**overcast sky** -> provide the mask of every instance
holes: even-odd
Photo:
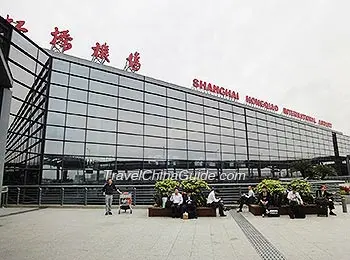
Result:
[[[43,47],[48,48],[51,37],[50,33],[56,25],[60,30],[69,29],[73,40],[73,48],[66,53],[91,60],[92,47],[97,41],[101,43],[107,42],[110,47],[110,65],[119,68],[124,68],[125,59],[130,52],[139,51],[142,64],[140,74],[191,88],[193,78],[198,78],[239,92],[241,101],[248,95],[262,99],[278,105],[281,109],[286,107],[332,123],[334,129],[350,135],[350,2],[346,0],[313,1],[307,0],[254,0],[186,1],[182,0],[172,1],[165,0],[101,1],[84,0],[86,1],[17,0],[1,2],[0,14],[5,17],[8,13],[14,19],[26,21],[25,27],[30,31],[26,35]]]

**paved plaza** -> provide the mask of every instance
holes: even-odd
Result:
[[[338,216],[325,218],[308,215],[304,220],[290,220],[286,215],[279,218],[266,218],[256,217],[247,212],[237,213],[233,210],[227,213],[227,218],[200,218],[196,220],[184,220],[168,218],[147,218],[147,208],[135,208],[132,215],[128,214],[105,216],[103,209],[61,208],[29,209],[12,208],[0,209],[0,260],[43,259],[67,260],[112,259],[175,259],[179,260],[192,259],[217,259],[221,260],[230,259],[256,260],[261,259],[315,259],[319,260],[328,259],[349,260],[350,234],[350,214],[341,213],[341,208],[337,207]]]

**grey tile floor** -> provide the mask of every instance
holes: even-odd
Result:
[[[104,216],[103,209],[58,209],[49,208],[15,215],[0,217],[0,260],[43,259],[70,259],[75,260],[86,259],[175,259],[179,260],[192,259],[217,259],[221,260],[232,259],[256,260],[261,259],[236,222],[229,214],[226,218],[200,218],[196,220],[184,220],[168,218],[148,218],[146,209],[134,209],[133,215],[127,214]],[[304,220],[292,220],[283,216],[279,218],[264,218],[256,217],[244,211],[242,215],[271,242],[287,259],[350,259],[348,247],[350,246],[350,214],[339,213],[338,217],[320,218],[309,216]],[[0,209],[0,216],[17,209]]]

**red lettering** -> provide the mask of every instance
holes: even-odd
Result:
[[[198,79],[193,79],[193,87],[198,88],[199,87],[199,83]]]
[[[212,88],[212,87],[211,83],[208,83],[206,91],[207,90],[211,92],[214,92]]]
[[[200,81],[199,87],[202,89],[207,90],[206,86],[206,82],[204,81]]]
[[[221,95],[225,95],[225,88],[221,87],[219,89],[219,86],[217,90]],[[215,87],[216,87],[216,86],[215,85]]]

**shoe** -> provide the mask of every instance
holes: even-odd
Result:
[[[219,216],[221,217],[226,217],[228,215],[223,214],[221,215]]]
[[[112,212],[107,213],[110,215],[113,215]]]
[[[262,214],[263,219],[265,216],[265,214]]]
[[[107,213],[106,211],[105,215],[109,215],[108,211]]]
[[[330,211],[329,215],[336,216],[338,215],[332,211]]]
[[[238,209],[237,212],[242,212],[242,209]]]

